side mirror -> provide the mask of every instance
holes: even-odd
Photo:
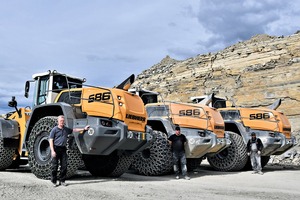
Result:
[[[14,107],[16,111],[18,114],[19,118],[23,117],[21,115],[21,113],[19,109],[18,111],[17,105],[17,101],[15,100],[15,96],[12,96],[12,100],[8,102],[8,106],[10,107]]]
[[[8,106],[11,107],[15,107],[13,108],[17,107],[17,101],[15,100],[15,96],[12,96],[12,100],[8,102]]]
[[[30,85],[29,81],[26,81],[25,86],[25,93],[24,95],[27,99],[29,95],[28,95],[30,87]]]

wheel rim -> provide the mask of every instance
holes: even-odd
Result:
[[[144,150],[143,150],[141,154],[141,156],[145,159],[151,158],[150,157],[151,153],[149,148],[148,148]]]
[[[41,164],[46,164],[47,162],[51,158],[51,154],[50,145],[48,139],[48,133],[46,132],[42,132],[39,138],[38,136],[35,142],[37,145],[37,151],[35,151],[36,161],[40,163]]]
[[[40,141],[38,143],[38,148],[37,155],[40,161],[44,162],[50,159],[51,155],[50,145],[48,139],[48,137],[42,137]]]
[[[228,150],[229,149],[224,149],[224,150],[217,154],[216,155],[217,157],[221,159],[226,159],[224,158],[228,157],[228,153],[229,155]]]

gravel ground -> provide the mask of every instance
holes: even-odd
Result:
[[[300,193],[299,187],[300,167],[265,166],[264,175],[253,174],[249,171],[241,172],[224,172],[214,171],[205,163],[195,172],[190,174],[192,180],[174,179],[174,175],[158,176],[153,177],[137,175],[129,171],[117,179],[98,177],[92,177],[88,171],[78,171],[77,175],[71,179],[67,180],[68,186],[61,186],[54,188],[49,181],[36,178],[26,166],[16,170],[8,170],[0,172],[0,199],[6,200],[14,200],[18,199],[26,200],[32,199],[47,200],[52,199],[77,200],[87,199],[91,200],[98,199],[118,199],[122,200],[143,199],[208,199],[212,200],[216,199],[220,200],[251,199],[270,199],[274,200],[277,199],[284,200],[299,199]]]

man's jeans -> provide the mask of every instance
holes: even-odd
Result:
[[[185,152],[173,152],[173,159],[174,171],[177,177],[179,174],[179,163],[180,161],[182,175],[184,176],[188,175],[187,174],[186,159]]]
[[[60,174],[59,178],[60,182],[65,182],[67,170],[67,161],[68,157],[67,156],[66,147],[53,146],[56,153],[56,157],[52,158],[52,164],[51,171],[52,169],[51,180],[54,183],[56,183],[57,179],[57,176],[59,164],[60,164]]]
[[[253,150],[250,155],[251,164],[254,171],[259,172],[261,172],[262,169],[261,164],[261,156],[256,152],[258,151],[253,152]]]

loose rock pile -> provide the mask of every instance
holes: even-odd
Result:
[[[281,155],[273,156],[272,155],[268,164],[270,165],[274,165],[291,166],[300,166],[300,137],[299,135],[300,133],[294,133],[293,135],[296,137],[297,145]]]
[[[277,156],[271,156],[271,158],[268,164],[270,165],[274,165],[291,166],[300,166],[300,150],[299,146],[297,146],[286,152],[281,155]]]

